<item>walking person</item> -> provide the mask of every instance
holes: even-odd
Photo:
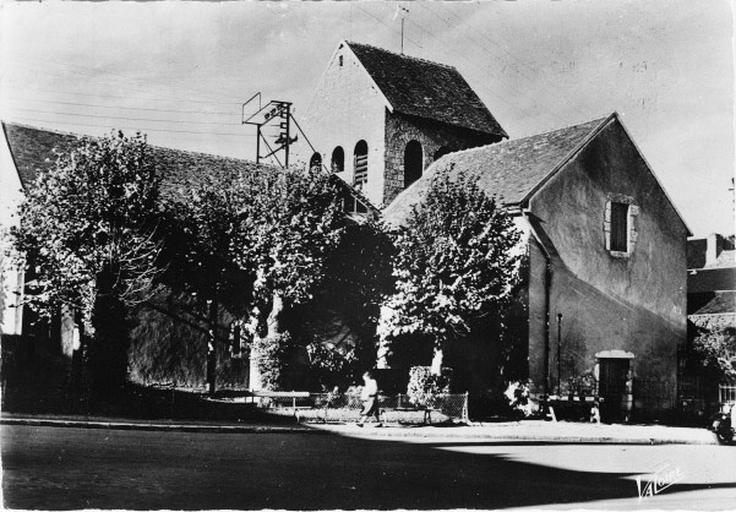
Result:
[[[376,422],[376,427],[381,427],[380,414],[378,403],[378,384],[371,371],[366,371],[363,375],[364,383],[361,394],[361,399],[363,402],[363,409],[361,413],[360,419],[357,426],[362,427],[366,418],[374,415]]]

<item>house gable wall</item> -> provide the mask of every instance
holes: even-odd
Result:
[[[23,317],[22,296],[24,279],[23,272],[5,256],[4,239],[0,237],[0,333],[5,334],[18,335],[22,334]],[[16,225],[18,220],[14,213],[23,198],[22,185],[6,139],[4,130],[0,130],[0,232]]]
[[[634,352],[635,395],[649,407],[664,408],[673,407],[677,365],[676,356],[678,345],[684,343],[686,335],[686,245],[687,229],[621,125],[613,120],[531,198],[529,208],[540,220],[558,255],[554,258],[550,294],[551,349],[550,358],[550,380],[556,384],[556,316],[562,312],[562,380],[592,369],[595,362],[595,353],[609,348]],[[637,239],[629,255],[613,255],[606,247],[606,208],[610,201],[623,199],[639,208],[633,221]],[[530,353],[544,354],[544,337],[538,327],[530,327]],[[531,275],[540,273],[544,260],[541,254],[531,254]],[[536,382],[543,382],[542,361],[531,361],[531,373]],[[539,301],[530,298],[530,320],[539,322]],[[537,297],[544,293],[544,281],[538,280],[531,284],[530,295]]]

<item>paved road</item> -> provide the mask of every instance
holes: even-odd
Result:
[[[689,445],[638,446],[628,445],[560,445],[504,444],[468,439],[365,439],[327,434],[228,434],[103,430],[3,425],[1,429],[4,504],[10,508],[37,509],[125,508],[130,509],[249,509],[276,508],[297,509],[393,509],[492,508],[526,507],[626,509],[733,509],[736,505],[736,447]],[[636,475],[643,475],[643,486],[651,479],[650,473],[664,465],[682,480],[653,497],[638,498]]]

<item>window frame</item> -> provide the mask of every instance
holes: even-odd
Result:
[[[638,223],[639,207],[635,203],[633,197],[622,194],[608,194],[608,201],[606,202],[604,224],[605,249],[613,258],[628,258],[633,254],[638,236]],[[616,204],[625,206],[625,224],[624,233],[625,239],[623,244],[617,244],[614,246],[616,225],[620,226],[620,222],[616,223],[614,217],[614,210],[620,210]]]

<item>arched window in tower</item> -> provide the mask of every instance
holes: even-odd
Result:
[[[322,158],[320,154],[321,153],[315,152],[311,157],[309,163],[309,168],[312,169],[317,168],[317,169],[321,168],[322,164]]]
[[[356,145],[354,151],[354,185],[359,189],[363,187],[367,181],[368,177],[368,146],[366,140],[360,140]]]
[[[336,173],[343,172],[344,168],[344,151],[341,146],[337,146],[332,152],[331,163],[331,172]]]
[[[411,140],[406,147],[404,157],[404,188],[409,187],[414,182],[422,176],[423,170],[423,152],[421,143],[415,140]]]

